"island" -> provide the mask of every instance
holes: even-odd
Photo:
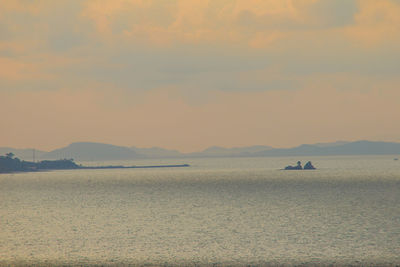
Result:
[[[160,168],[183,167],[189,167],[189,164],[163,165],[134,166],[124,166],[120,165],[116,166],[112,165],[106,166],[84,166],[76,164],[73,159],[47,160],[37,162],[25,161],[15,157],[13,153],[8,153],[4,156],[0,156],[0,173],[25,172],[41,171],[56,170],[64,170],[87,169],[114,169],[137,168]]]
[[[285,167],[285,170],[301,170],[303,169],[301,165],[301,163],[302,162],[298,161],[296,166],[292,166],[290,165]]]
[[[312,165],[311,161],[308,161],[304,166],[304,170],[315,170],[316,168]]]
[[[304,169],[303,166],[302,168],[301,161],[298,161],[296,166],[292,166],[290,165],[285,167],[284,170],[315,170],[316,168],[312,165],[311,161],[309,161],[304,165]]]

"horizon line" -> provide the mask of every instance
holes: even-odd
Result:
[[[351,141],[340,140],[329,142],[302,143],[293,146],[275,147],[276,146],[257,144],[251,145],[235,146],[229,147],[217,145],[210,145],[203,149],[190,152],[183,152],[180,150],[172,148],[167,148],[159,146],[140,147],[133,145],[118,145],[110,143],[97,142],[91,141],[77,141],[69,143],[69,144],[52,149],[48,150],[43,150],[39,148],[33,147],[23,147],[23,148],[8,146],[0,146],[0,148],[6,148],[20,150],[32,150],[44,152],[51,152],[55,150],[64,148],[69,146],[73,144],[80,144],[78,143],[85,144],[83,143],[90,144],[97,144],[108,145],[126,148],[131,149],[137,148],[138,149],[149,149],[156,148],[163,149],[171,151],[176,151],[182,154],[189,154],[202,152],[210,148],[218,148],[227,149],[244,148],[262,146],[269,147],[272,149],[289,149],[298,147],[304,145],[314,145],[329,144],[342,143],[347,144],[345,143],[366,142],[372,142],[395,143],[400,143],[400,141],[390,141],[376,140],[359,139]]]

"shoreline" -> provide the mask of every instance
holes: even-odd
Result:
[[[22,170],[12,171],[0,172],[0,174],[20,173],[33,172],[58,171],[56,170],[75,170],[96,169],[138,169],[159,168],[179,168],[190,167],[190,165],[188,164],[171,164],[169,165],[154,165],[134,166],[92,166],[94,167],[88,166],[81,166],[74,168],[64,168],[44,169],[36,169]]]

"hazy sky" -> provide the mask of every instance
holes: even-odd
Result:
[[[144,0],[3,0],[0,6],[0,146],[50,150],[78,141],[90,141],[141,147],[159,146],[176,149],[186,152],[200,150],[212,145],[226,146],[269,145],[277,147],[285,147],[308,143],[363,139],[389,141],[400,141],[400,0]]]

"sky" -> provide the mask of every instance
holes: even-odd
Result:
[[[157,146],[187,152],[199,151],[210,146],[236,147],[254,145],[269,145],[275,147],[289,147],[307,143],[365,140],[400,141],[400,0],[122,0],[2,0],[0,6],[0,146],[51,150],[79,141],[100,142],[124,146],[149,147]]]

